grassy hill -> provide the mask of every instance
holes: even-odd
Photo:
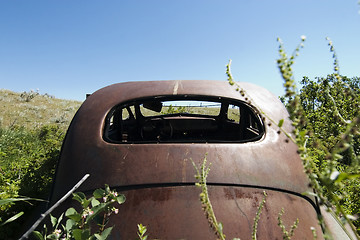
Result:
[[[8,90],[0,89],[0,127],[24,126],[29,129],[37,128],[49,124],[58,124],[62,129],[66,129],[74,115],[80,106],[82,102],[78,101],[58,99],[47,94],[41,95],[38,93],[33,91],[18,93]]]
[[[66,131],[74,115],[82,103],[77,101],[58,99],[46,94],[42,95],[33,91],[18,93],[8,90],[0,89],[0,199],[12,198],[22,196],[47,199],[50,189],[62,143]],[[26,213],[15,221],[0,227],[0,239],[18,239],[19,230],[34,210],[41,202],[34,202],[31,204],[20,202],[14,204],[0,205],[0,224],[21,211]]]

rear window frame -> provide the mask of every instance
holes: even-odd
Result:
[[[227,98],[217,96],[187,95],[167,95],[144,97],[130,100],[117,104],[109,110],[105,118],[105,121],[103,125],[102,137],[105,142],[116,144],[145,144],[152,143],[156,144],[161,143],[161,144],[170,143],[238,143],[255,142],[260,140],[265,136],[266,132],[265,123],[264,125],[263,119],[259,111],[253,106],[243,101],[237,99]],[[134,106],[139,105],[147,101],[204,101],[217,103],[221,103],[221,109],[218,115],[191,114],[184,113],[168,114],[157,116],[143,116],[140,111],[135,111],[132,115],[134,116],[128,116],[134,121],[139,121],[135,119],[140,117],[144,120],[164,117],[169,118],[177,116],[187,116],[202,118],[209,118],[220,119],[224,117],[223,114],[228,115],[228,109],[231,104],[247,110],[251,119],[248,120],[250,124],[248,129],[258,136],[251,138],[232,140],[209,139],[203,140],[205,139],[171,140],[128,140],[130,141],[117,140],[110,137],[108,133],[110,126],[109,125],[113,118],[115,112],[128,107],[134,109]],[[223,113],[223,104],[227,106],[226,113]],[[255,121],[257,128],[252,127]]]

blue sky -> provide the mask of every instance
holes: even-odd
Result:
[[[232,72],[236,81],[252,82],[266,88],[277,95],[283,94],[282,81],[276,65],[278,54],[277,36],[282,39],[290,54],[300,41],[302,34],[307,37],[305,44],[294,66],[296,80],[301,80],[302,76],[325,76],[333,71],[332,57],[325,39],[328,35],[332,40],[339,58],[340,73],[349,77],[360,76],[360,6],[356,0],[269,0],[224,0],[105,0],[62,0],[0,0],[0,87],[19,92],[39,89],[40,94],[48,93],[59,98],[84,100],[86,93],[91,93],[102,87],[118,82],[143,80],[206,79],[226,81],[225,65],[232,58]]]

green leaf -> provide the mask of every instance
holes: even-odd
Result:
[[[105,184],[105,190],[106,194],[109,194],[111,191],[110,187],[108,186],[110,185]]]
[[[307,130],[303,130],[299,132],[299,134],[301,137],[305,137],[307,132]]]
[[[46,237],[46,239],[51,239],[55,240],[59,239],[58,235],[54,233],[51,234]]]
[[[336,179],[335,182],[340,182],[347,179],[352,179],[359,178],[360,176],[360,174],[350,174],[343,172],[339,174]]]
[[[0,226],[2,226],[15,220],[24,214],[24,212],[19,212],[21,213],[18,213],[4,222],[0,224]]]
[[[90,230],[91,229],[85,229],[82,231],[82,235],[83,239],[89,239],[90,235],[91,235]]]
[[[334,159],[335,160],[337,160],[335,161],[343,159],[343,156],[339,154],[335,154],[333,155]]]
[[[120,204],[124,203],[126,199],[125,195],[121,194],[117,196],[116,199],[119,204]]]
[[[66,224],[65,228],[67,232],[70,232],[74,227],[75,225],[76,227],[76,222],[74,220],[70,219],[69,218],[66,222]]]
[[[100,204],[100,203],[96,198],[92,198],[91,203],[92,207],[94,207]]]
[[[57,225],[54,227],[57,229],[59,225],[63,218],[64,214],[65,213],[62,213],[57,221]]]
[[[55,227],[57,223],[57,218],[53,216],[50,214],[51,222],[53,227]]]
[[[1,199],[0,202],[0,206],[6,204],[7,204],[18,201],[27,201],[31,200],[38,201],[45,201],[43,202],[47,201],[45,200],[33,198],[29,198],[25,197],[27,198],[13,198]]]
[[[101,240],[105,240],[109,237],[111,232],[113,228],[114,227],[110,227],[106,229],[102,232],[101,236],[100,234],[97,234],[93,235],[97,238],[95,239]]]
[[[70,208],[66,211],[65,216],[77,222],[81,220],[81,214],[77,213],[77,212],[74,208]]]
[[[141,225],[143,224],[138,224],[138,230],[141,235],[144,235],[145,234],[147,230],[146,226]]]
[[[66,210],[68,211],[65,212],[65,216],[74,215],[74,214],[78,214],[78,213],[74,208],[70,208]]]
[[[285,119],[281,119],[278,124],[278,127],[281,128],[283,126],[284,120]]]
[[[222,223],[219,222],[218,225],[218,229],[221,234],[223,233],[223,227]]]
[[[90,200],[86,199],[84,199],[82,203],[81,203],[83,208],[87,208],[88,207],[90,203],[93,198],[88,199]]]
[[[105,197],[105,191],[102,189],[97,189],[93,192],[93,196],[98,199],[103,197],[104,195]]]
[[[138,226],[138,233],[137,233],[139,237],[140,240],[147,240],[148,236],[146,236],[148,235],[144,236],[147,230],[146,226],[144,226],[141,224],[136,225]]]
[[[67,217],[77,222],[79,222],[81,219],[81,215],[79,214],[76,214],[72,215],[68,215]]]
[[[32,232],[35,237],[39,240],[44,240],[44,238],[41,233],[37,231],[34,231]]]
[[[82,240],[82,230],[80,229],[74,229],[73,232],[73,236],[75,240]]]
[[[73,199],[77,201],[82,204],[86,198],[85,194],[81,192],[76,192],[78,193],[73,193]]]
[[[73,235],[75,240],[87,240],[90,236],[90,230],[88,229],[74,229],[73,231]]]

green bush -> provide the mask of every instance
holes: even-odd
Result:
[[[319,200],[320,205],[326,206],[327,210],[335,213],[339,221],[348,224],[358,240],[359,238],[359,222],[354,221],[359,213],[359,203],[353,197],[359,190],[360,164],[359,146],[360,132],[358,131],[360,122],[360,96],[360,81],[359,77],[349,78],[339,75],[339,66],[337,56],[332,41],[327,37],[328,44],[333,57],[334,73],[324,78],[317,78],[313,81],[304,76],[301,90],[297,93],[292,67],[294,61],[306,37],[302,37],[302,41],[291,56],[287,56],[286,52],[279,38],[279,53],[280,57],[277,62],[281,74],[284,81],[285,95],[282,99],[286,106],[295,127],[292,133],[294,137],[289,138],[299,146],[298,152],[303,161],[305,170]]]
[[[359,174],[360,137],[358,133],[360,112],[359,106],[360,100],[360,77],[355,77],[349,78],[345,76],[340,76],[332,74],[325,77],[311,79],[305,76],[301,82],[302,86],[299,93],[301,103],[307,122],[300,130],[307,130],[312,133],[308,140],[307,148],[308,154],[312,160],[316,162],[317,171],[324,173],[329,167],[329,164],[334,164],[334,170],[340,173],[355,174]],[[335,185],[333,190],[339,197],[339,201],[344,210],[347,214],[356,216],[360,214],[360,201],[359,203],[360,182],[358,178],[352,178],[344,181],[343,183]],[[339,158],[335,161],[329,161],[329,154],[336,151]],[[359,230],[360,225],[360,221],[355,221],[354,224]],[[350,124],[353,124],[352,129],[347,130]],[[328,189],[324,188],[324,192],[327,193]]]
[[[55,125],[47,125],[40,128],[32,130],[25,129],[24,127],[0,128],[0,199],[13,198],[23,196],[35,198],[39,198],[47,200],[50,190],[53,177],[55,172],[55,168],[64,136],[64,132]],[[0,223],[20,212],[26,212],[18,221],[6,225],[0,228],[0,239],[12,239],[14,231],[18,231],[18,229],[31,214],[40,203],[36,202],[30,204],[26,202],[17,202],[15,203],[5,204],[0,206]]]

